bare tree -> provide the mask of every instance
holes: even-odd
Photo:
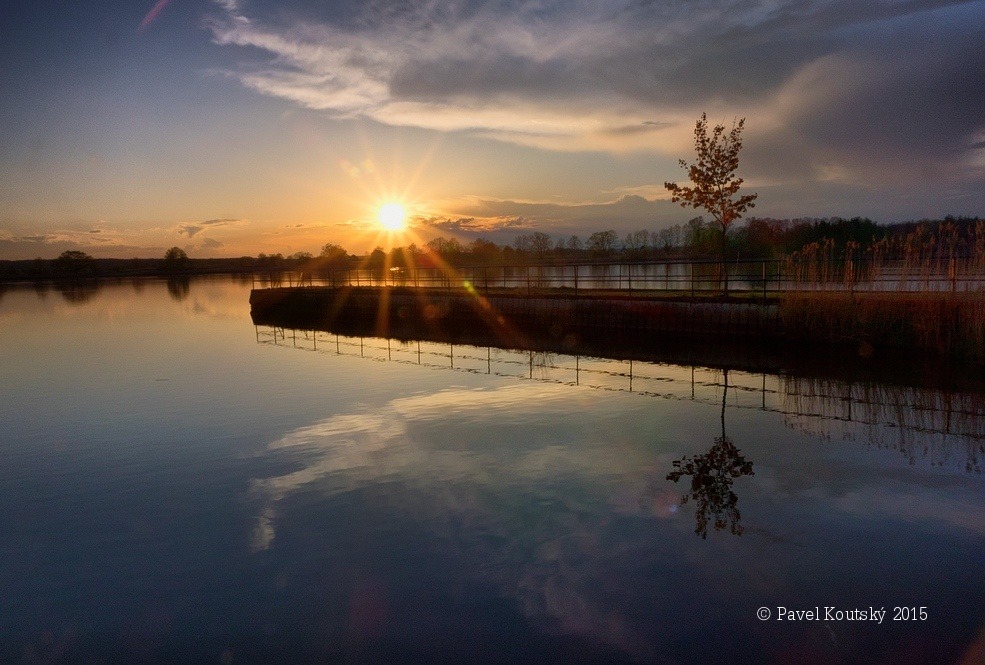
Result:
[[[650,246],[650,234],[648,230],[643,229],[637,231],[628,233],[623,241],[623,248],[628,258],[635,259],[643,258],[646,254]]]
[[[612,255],[616,248],[618,238],[615,230],[609,230],[605,231],[600,231],[592,233],[588,239],[587,247],[595,257],[607,257]]]
[[[665,187],[672,193],[672,201],[681,205],[707,211],[721,227],[721,265],[725,295],[728,295],[728,279],[726,265],[726,237],[729,225],[748,209],[753,207],[758,194],[737,195],[744,180],[735,176],[739,162],[738,155],[742,145],[741,134],[745,118],[733,123],[730,133],[726,134],[724,125],[715,125],[709,138],[707,116],[703,113],[694,130],[697,161],[690,165],[683,159],[678,162],[687,172],[694,187],[683,186],[670,182],[665,182]]]
[[[553,240],[550,235],[542,232],[536,232],[530,235],[530,246],[539,259],[543,259],[550,251],[553,244]]]

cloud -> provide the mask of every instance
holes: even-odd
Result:
[[[651,229],[680,222],[683,215],[681,209],[667,200],[648,199],[636,194],[624,194],[614,201],[577,203],[537,202],[474,198],[448,203],[466,217],[431,220],[430,227],[462,235],[483,236],[498,242],[508,242],[521,233],[532,231],[545,231],[555,236],[584,235],[610,228],[622,233],[643,228]]]
[[[138,27],[138,32],[144,31],[157,17],[160,13],[172,0],[158,0],[143,18]]]
[[[673,126],[673,123],[650,121],[645,121],[637,124],[613,127],[603,130],[602,134],[607,134],[611,136],[633,136],[652,132]]]
[[[72,230],[57,230],[43,234],[20,234],[9,231],[0,231],[0,257],[13,260],[33,259],[37,257],[52,258],[68,250],[84,251],[95,256],[107,258],[130,258],[134,256],[158,256],[164,253],[164,247],[151,246],[141,243],[139,234],[135,232],[104,229]]]
[[[426,227],[456,234],[470,234],[477,235],[506,230],[519,230],[531,228],[530,222],[522,217],[515,216],[478,218],[474,217],[462,217],[454,219],[435,216],[424,218],[417,218],[411,221],[411,225],[417,227]]]
[[[721,0],[706,2],[623,0],[530,3],[513,0],[478,4],[464,0],[420,0],[404,3],[344,2],[321,8],[257,1],[246,10],[230,0],[216,0],[220,8],[207,24],[216,44],[243,49],[243,66],[222,72],[254,90],[341,118],[365,117],[387,124],[457,132],[554,150],[653,150],[677,157],[690,148],[690,127],[702,110],[714,121],[747,116],[748,172],[765,181],[907,186],[946,181],[974,194],[982,174],[969,172],[967,157],[985,125],[980,112],[985,95],[980,72],[985,70],[985,46],[978,37],[985,28],[981,3],[942,0],[866,3],[837,0]]]
[[[246,220],[231,218],[225,218],[221,219],[213,219],[200,222],[184,223],[179,225],[177,229],[177,233],[186,235],[190,238],[207,229],[211,229],[244,223]]]
[[[908,492],[904,490],[884,488],[866,488],[865,492],[857,491],[849,492],[839,497],[834,497],[832,503],[838,508],[848,513],[870,518],[876,516],[907,522],[916,522],[943,523],[968,530],[979,535],[985,534],[985,516],[972,497],[949,492],[945,495],[929,496],[925,492],[919,491]]]

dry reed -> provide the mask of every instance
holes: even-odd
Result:
[[[780,303],[780,316],[783,332],[787,338],[809,344],[854,343],[864,347],[927,351],[944,356],[985,362],[985,298],[982,293],[950,293],[930,292],[918,293],[878,292],[850,294],[843,292],[791,292],[784,295]]]
[[[810,243],[788,257],[786,263],[787,280],[793,288],[801,290],[846,290],[951,291],[980,289],[985,277],[985,221],[980,220],[963,230],[950,221],[932,228],[923,224],[905,235],[887,236],[871,244],[863,250],[858,242],[850,241],[840,250],[831,238]]]

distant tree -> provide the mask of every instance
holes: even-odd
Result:
[[[56,261],[70,262],[73,261],[84,261],[93,260],[92,256],[82,251],[76,250],[66,250],[60,254]]]
[[[184,250],[176,246],[170,248],[165,252],[164,261],[165,269],[171,271],[177,270],[183,268],[187,265],[189,257]]]
[[[257,255],[257,266],[263,268],[270,270],[276,270],[281,268],[284,258],[282,253],[277,253],[268,255],[262,252]]]
[[[345,249],[339,245],[332,243],[326,243],[321,249],[319,256],[323,258],[335,259],[341,256],[346,258],[348,255]]]
[[[489,240],[479,237],[467,245],[466,250],[471,256],[474,261],[481,263],[492,263],[499,260],[501,254],[499,246]]]
[[[299,262],[303,262],[310,261],[313,257],[311,253],[303,251],[298,251],[288,256],[287,259],[293,261]]]
[[[706,114],[703,113],[694,130],[697,161],[690,165],[683,159],[678,162],[687,172],[693,186],[682,186],[672,182],[664,182],[672,197],[672,202],[679,203],[684,207],[706,210],[721,227],[721,263],[724,291],[728,294],[728,280],[726,266],[727,231],[733,221],[740,218],[747,209],[754,207],[757,194],[737,196],[744,179],[735,176],[739,163],[738,155],[742,145],[741,134],[744,124],[744,118],[733,124],[729,133],[725,135],[725,126],[720,124],[713,127],[709,138]]]
[[[628,258],[638,259],[644,257],[649,247],[650,237],[649,231],[645,230],[638,230],[640,231],[631,232],[627,234],[623,241],[623,248]]]
[[[349,256],[346,250],[342,247],[336,244],[330,243],[326,243],[322,248],[316,261],[317,269],[326,275],[330,272],[348,267],[349,263]]]
[[[681,246],[684,233],[680,224],[676,224],[672,226],[661,230],[653,235],[653,240],[655,244],[659,244],[666,253],[673,249]]]
[[[176,246],[174,246],[167,250],[164,257],[166,261],[173,262],[184,261],[188,259],[187,253],[182,249]]]
[[[530,249],[535,254],[538,259],[542,259],[550,253],[553,245],[553,241],[550,235],[542,232],[536,232],[530,235]]]
[[[452,264],[456,263],[461,254],[465,251],[459,239],[453,237],[448,239],[439,236],[433,239],[426,244],[426,248],[431,254],[439,256],[445,261]]]
[[[684,240],[685,244],[693,256],[701,256],[710,254],[714,252],[717,245],[718,235],[715,222],[705,222],[703,216],[698,216],[689,220],[684,227]]]
[[[617,233],[613,230],[601,231],[592,233],[588,238],[587,247],[595,257],[607,257],[612,255],[616,248],[617,240]]]
[[[407,254],[405,248],[401,247],[393,247],[389,252],[386,265],[387,265],[391,268],[403,268],[407,267]]]
[[[369,254],[367,263],[369,268],[378,269],[382,269],[386,263],[387,253],[382,248],[378,246]]]
[[[96,270],[95,259],[87,253],[77,250],[69,250],[62,252],[54,261],[55,270],[65,276],[77,277],[90,276],[95,274]]]
[[[524,254],[529,253],[531,249],[530,242],[530,235],[520,235],[513,240],[513,248],[519,253]]]

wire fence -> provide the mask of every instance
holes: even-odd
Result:
[[[484,292],[499,290],[532,292],[550,290],[574,293],[600,291],[661,293],[698,296],[726,291],[770,296],[785,292],[814,291],[852,292],[965,292],[985,290],[985,273],[978,259],[958,258],[939,264],[915,266],[905,260],[853,261],[816,260],[802,257],[784,260],[695,261],[627,262],[600,264],[498,265],[447,267],[346,268],[327,271],[293,271],[253,273],[253,289],[314,286],[347,287],[406,287],[440,289],[472,289]]]

